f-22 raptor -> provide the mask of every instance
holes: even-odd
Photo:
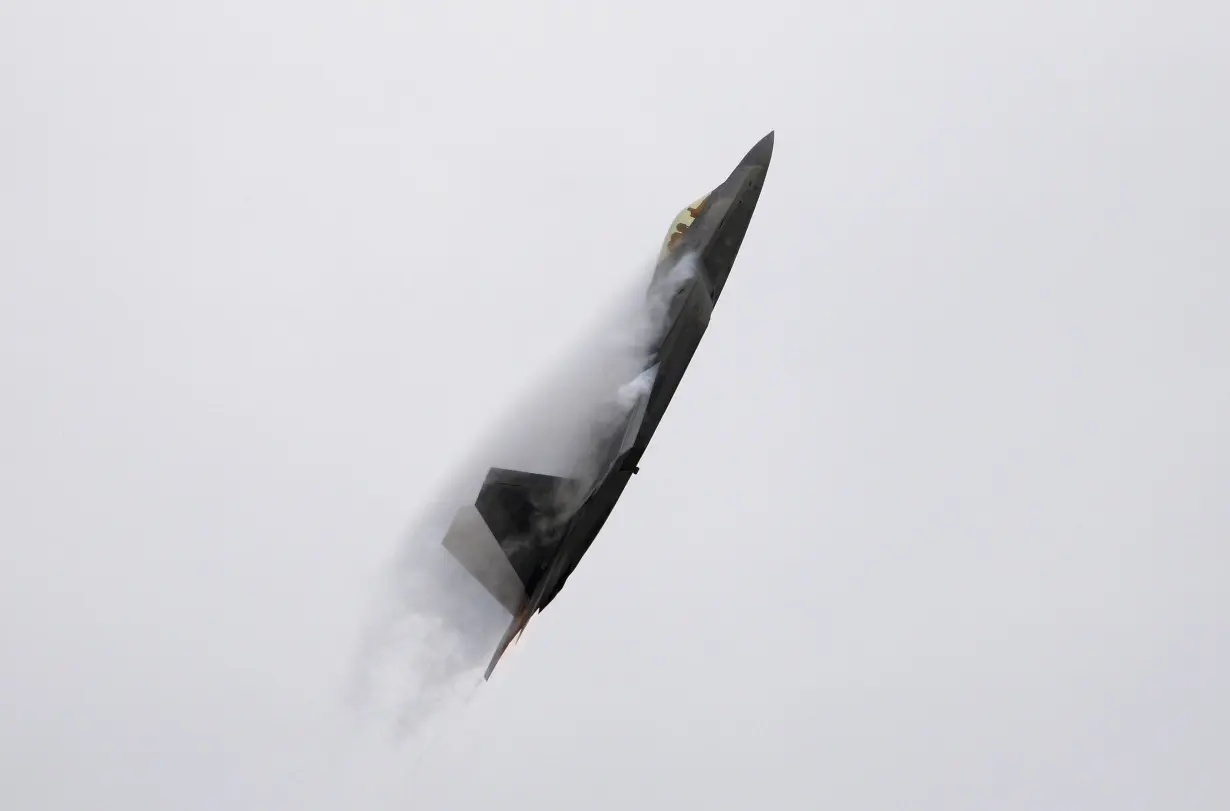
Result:
[[[654,337],[635,401],[601,438],[590,475],[577,479],[491,467],[473,506],[459,511],[443,541],[444,548],[511,614],[512,621],[496,649],[483,678],[488,679],[502,656],[535,612],[541,611],[553,600],[594,541],[631,478],[707,328],[714,307],[724,287],[756,207],[773,152],[774,132],[768,133],[747,153],[724,182],[677,214],[663,242],[649,291],[651,297],[665,291],[668,303],[658,333]],[[686,261],[689,273],[678,272]]]

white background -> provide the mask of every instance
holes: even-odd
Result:
[[[1230,806],[1230,157],[1230,10],[1216,2],[855,3],[328,3],[9,0],[0,6],[0,808],[35,809],[1013,809],[1224,809]],[[378,574],[438,478],[654,252],[676,210],[712,188],[769,128],[778,142],[760,206],[706,338],[635,480],[582,566],[490,682],[425,753],[354,741],[341,694]]]

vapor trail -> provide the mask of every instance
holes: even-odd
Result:
[[[592,331],[489,432],[465,461],[440,467],[453,470],[429,500],[403,540],[397,557],[384,574],[376,611],[363,636],[355,671],[355,695],[361,714],[400,735],[417,734],[428,721],[468,700],[487,660],[508,623],[508,615],[440,544],[459,507],[474,502],[488,468],[496,466],[580,479],[601,475],[593,462],[597,444],[626,413],[637,392],[652,386],[655,369],[651,352],[663,328],[670,300],[696,269],[693,258],[684,257],[661,272],[645,292],[651,275],[646,271],[633,280],[609,306]]]

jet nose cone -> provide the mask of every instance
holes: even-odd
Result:
[[[749,151],[740,163],[740,167],[749,166],[757,166],[767,169],[772,156],[774,144],[774,131],[770,131]]]

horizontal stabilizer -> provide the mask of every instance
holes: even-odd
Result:
[[[484,674],[484,680],[489,680],[492,673],[509,646],[523,632],[531,617],[541,606],[548,590],[557,580],[564,567],[566,560],[565,556],[560,555],[551,563],[550,568],[539,580],[534,590],[514,617],[497,647]]]

